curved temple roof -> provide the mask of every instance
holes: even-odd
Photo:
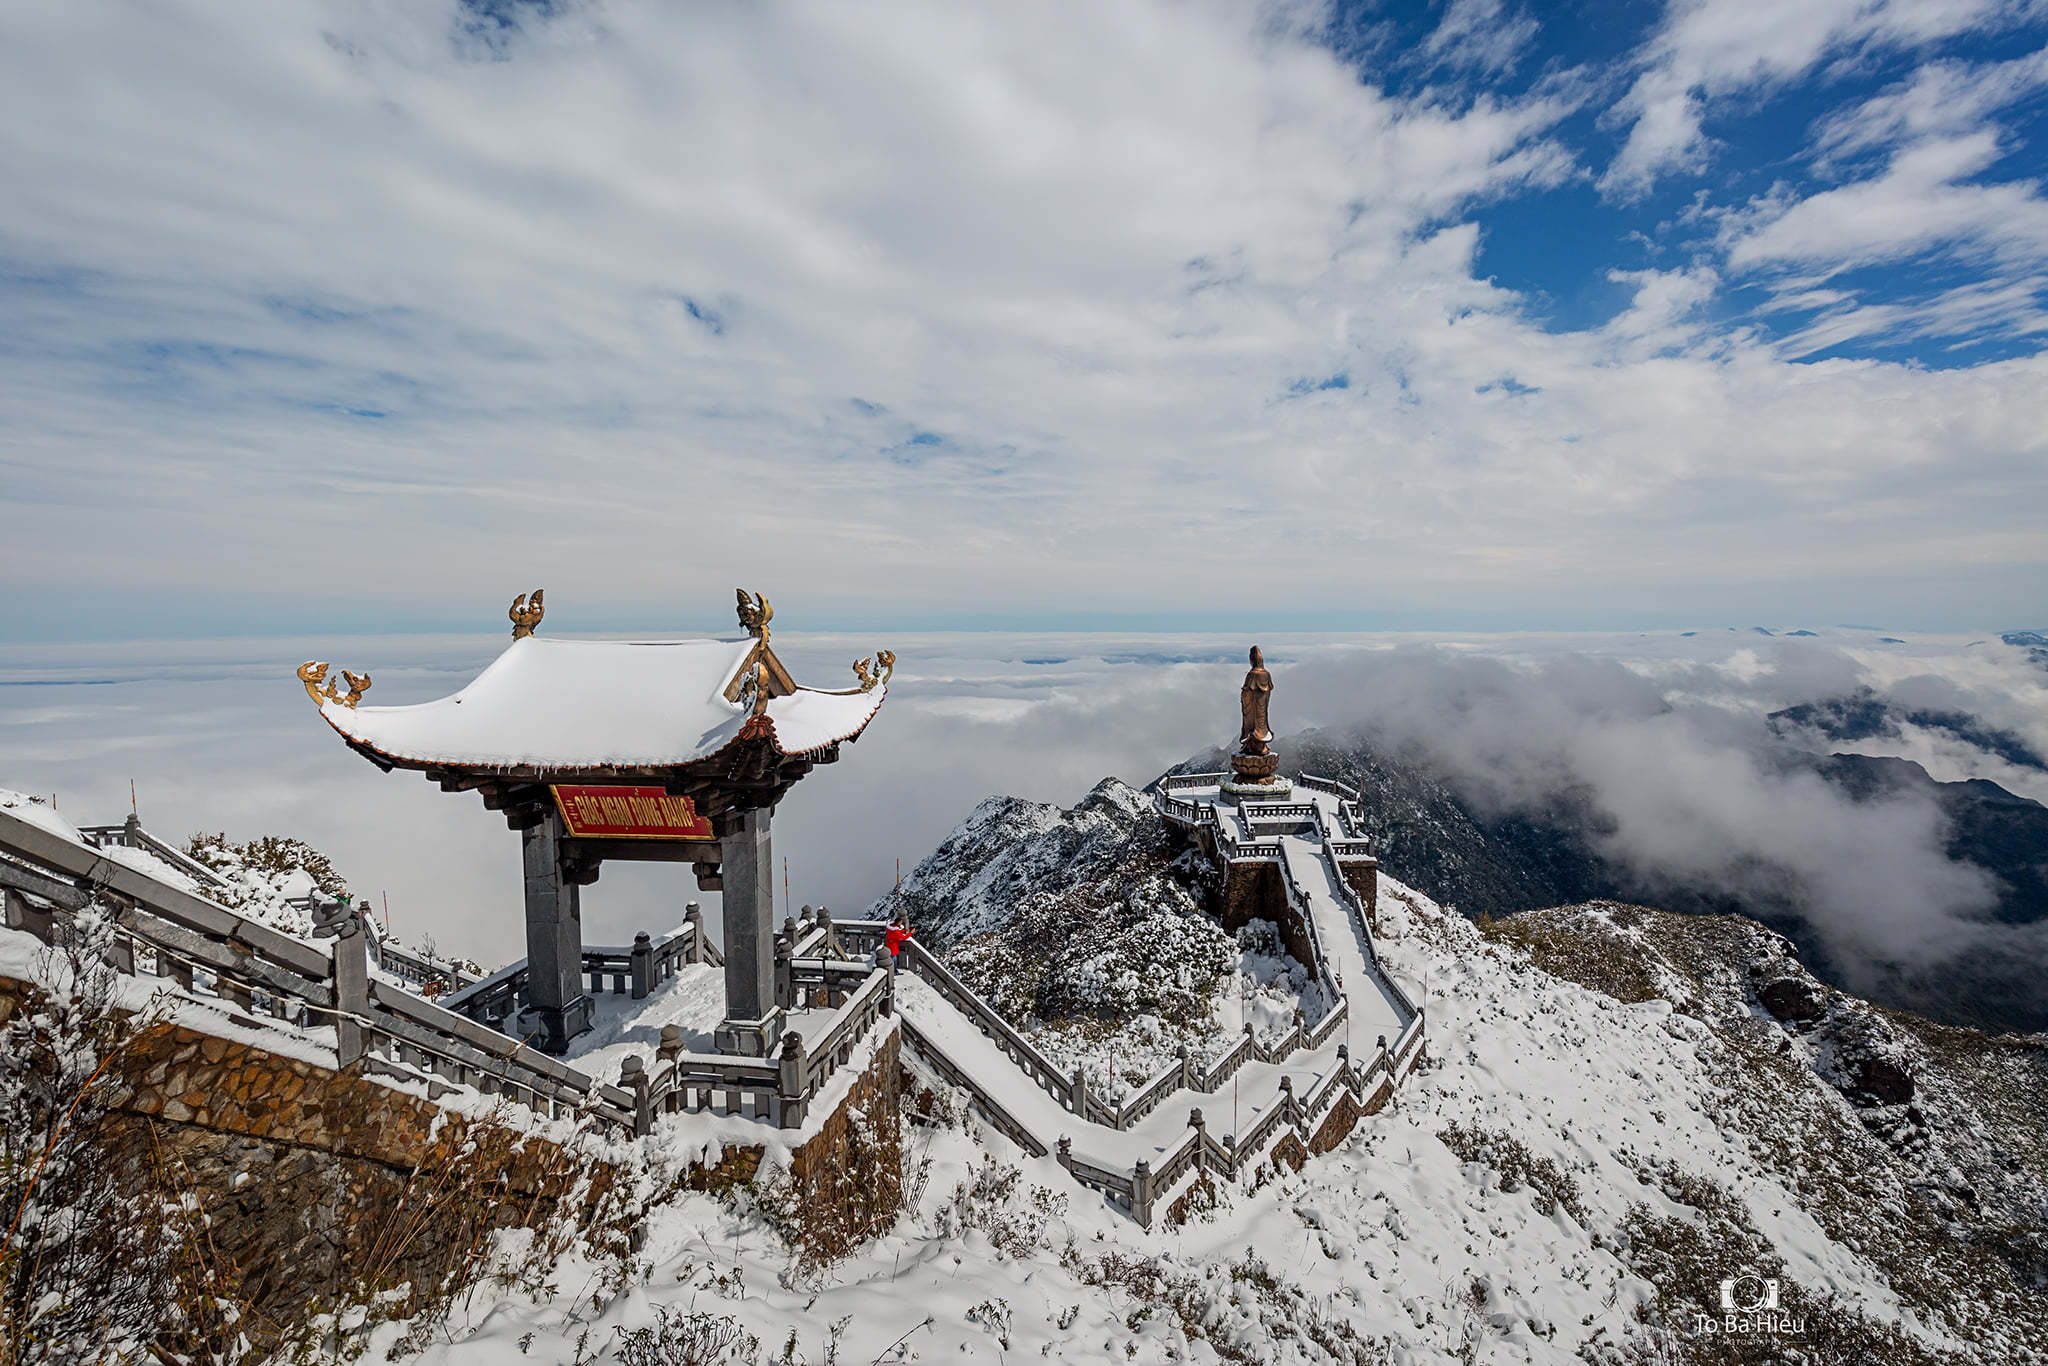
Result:
[[[725,695],[760,643],[754,640],[584,641],[529,636],[517,639],[471,683],[451,696],[411,706],[346,706],[330,700],[321,704],[321,714],[342,737],[407,766],[570,769],[671,767],[714,755],[738,738],[751,709]],[[886,685],[869,692],[827,692],[804,688],[768,699],[766,709],[775,748],[785,755],[801,755],[860,735],[886,697]]]

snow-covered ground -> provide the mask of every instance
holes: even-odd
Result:
[[[729,1328],[758,1340],[760,1360],[865,1362],[895,1360],[1569,1362],[1640,1347],[1655,1361],[1659,1334],[1719,1311],[1719,1279],[1760,1269],[1803,1287],[1801,1332],[1758,1345],[1768,1352],[1824,1336],[1867,1314],[1929,1349],[1962,1346],[1939,1326],[1915,1321],[1876,1266],[1824,1232],[1755,1134],[1726,1122],[1726,1053],[1714,1026],[1656,1001],[1633,1005],[1550,976],[1393,879],[1382,879],[1383,953],[1409,978],[1428,981],[1432,1059],[1343,1146],[1181,1228],[1145,1232],[1069,1181],[1055,1162],[1029,1159],[976,1122],[906,1130],[915,1204],[892,1233],[825,1270],[802,1267],[748,1203],[687,1194],[655,1211],[632,1289],[592,1301],[605,1269],[580,1260],[561,1266],[553,1299],[479,1290],[420,1359],[435,1364],[613,1359],[634,1332],[656,1330],[664,1316],[708,1335]],[[1783,1265],[1755,1266],[1756,1247],[1731,1241],[1692,1276],[1641,1274],[1650,1232],[1670,1221],[1708,1233],[1731,1217],[1754,1226]],[[1637,1308],[1662,1310],[1661,1327],[1640,1322]]]

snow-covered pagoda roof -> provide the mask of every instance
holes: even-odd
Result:
[[[433,701],[403,706],[357,705],[370,680],[343,672],[351,688],[345,696],[325,680],[325,664],[308,663],[299,674],[328,724],[355,748],[384,766],[553,777],[586,772],[674,770],[711,760],[736,747],[768,749],[778,756],[826,758],[834,745],[859,737],[885,700],[892,655],[882,652],[880,672],[862,660],[855,668],[862,686],[841,692],[797,686],[767,646],[767,603],[742,596],[741,618],[756,634],[737,640],[592,641],[544,638],[531,633],[540,616],[537,592],[533,608],[514,603],[515,638],[504,652],[461,691]]]
[[[717,753],[735,741],[751,717],[751,706],[727,696],[758,650],[753,640],[577,641],[531,636],[515,641],[469,685],[449,696],[414,706],[350,706],[323,700],[320,714],[345,738],[407,765],[542,769],[661,768],[684,765]],[[799,687],[765,702],[766,736],[783,755],[802,755],[857,736],[875,715],[887,691],[834,693]]]

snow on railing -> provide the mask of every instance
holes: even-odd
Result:
[[[337,1063],[422,1086],[433,1100],[460,1086],[507,1098],[551,1118],[581,1113],[631,1134],[646,1133],[656,1112],[720,1107],[787,1126],[802,1123],[804,1104],[893,1006],[890,973],[870,963],[828,963],[819,974],[838,1011],[810,1049],[793,1033],[783,1060],[683,1054],[678,1030],[654,1077],[637,1056],[627,1059],[620,1086],[603,1081],[453,1008],[516,1000],[523,964],[499,971],[439,1005],[369,975],[367,937],[349,914],[331,916],[340,932],[329,946],[316,947],[254,922],[40,825],[0,811],[0,866],[9,923],[51,942],[76,936],[69,919],[98,901],[111,907],[114,935],[106,956],[117,971],[166,978],[183,991],[260,1025],[265,1017],[300,1028],[333,1027]],[[719,961],[697,916],[658,946],[644,935],[629,949],[594,947],[585,954],[595,990],[606,980],[639,998],[683,962]],[[860,981],[850,992],[834,984],[849,971]]]
[[[1316,775],[1304,773],[1296,781],[1301,785],[1336,796],[1343,800],[1355,803],[1360,800],[1361,795],[1359,790],[1338,781]]]
[[[132,815],[122,825],[78,826],[79,832],[88,844],[99,848],[124,847],[148,852],[198,882],[211,887],[224,888],[229,884],[218,872],[150,833],[140,825],[139,817]]]

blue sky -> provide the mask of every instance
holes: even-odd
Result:
[[[731,581],[749,581],[823,625],[1357,629],[1873,622],[1907,628],[2037,626],[2046,574],[2048,204],[2040,189],[2048,9],[2016,0],[1364,5],[1157,3],[985,7],[904,1],[833,7],[276,2],[133,9],[87,1],[0,17],[0,515],[14,600],[0,639],[466,626],[538,581],[588,629],[718,626]]]

